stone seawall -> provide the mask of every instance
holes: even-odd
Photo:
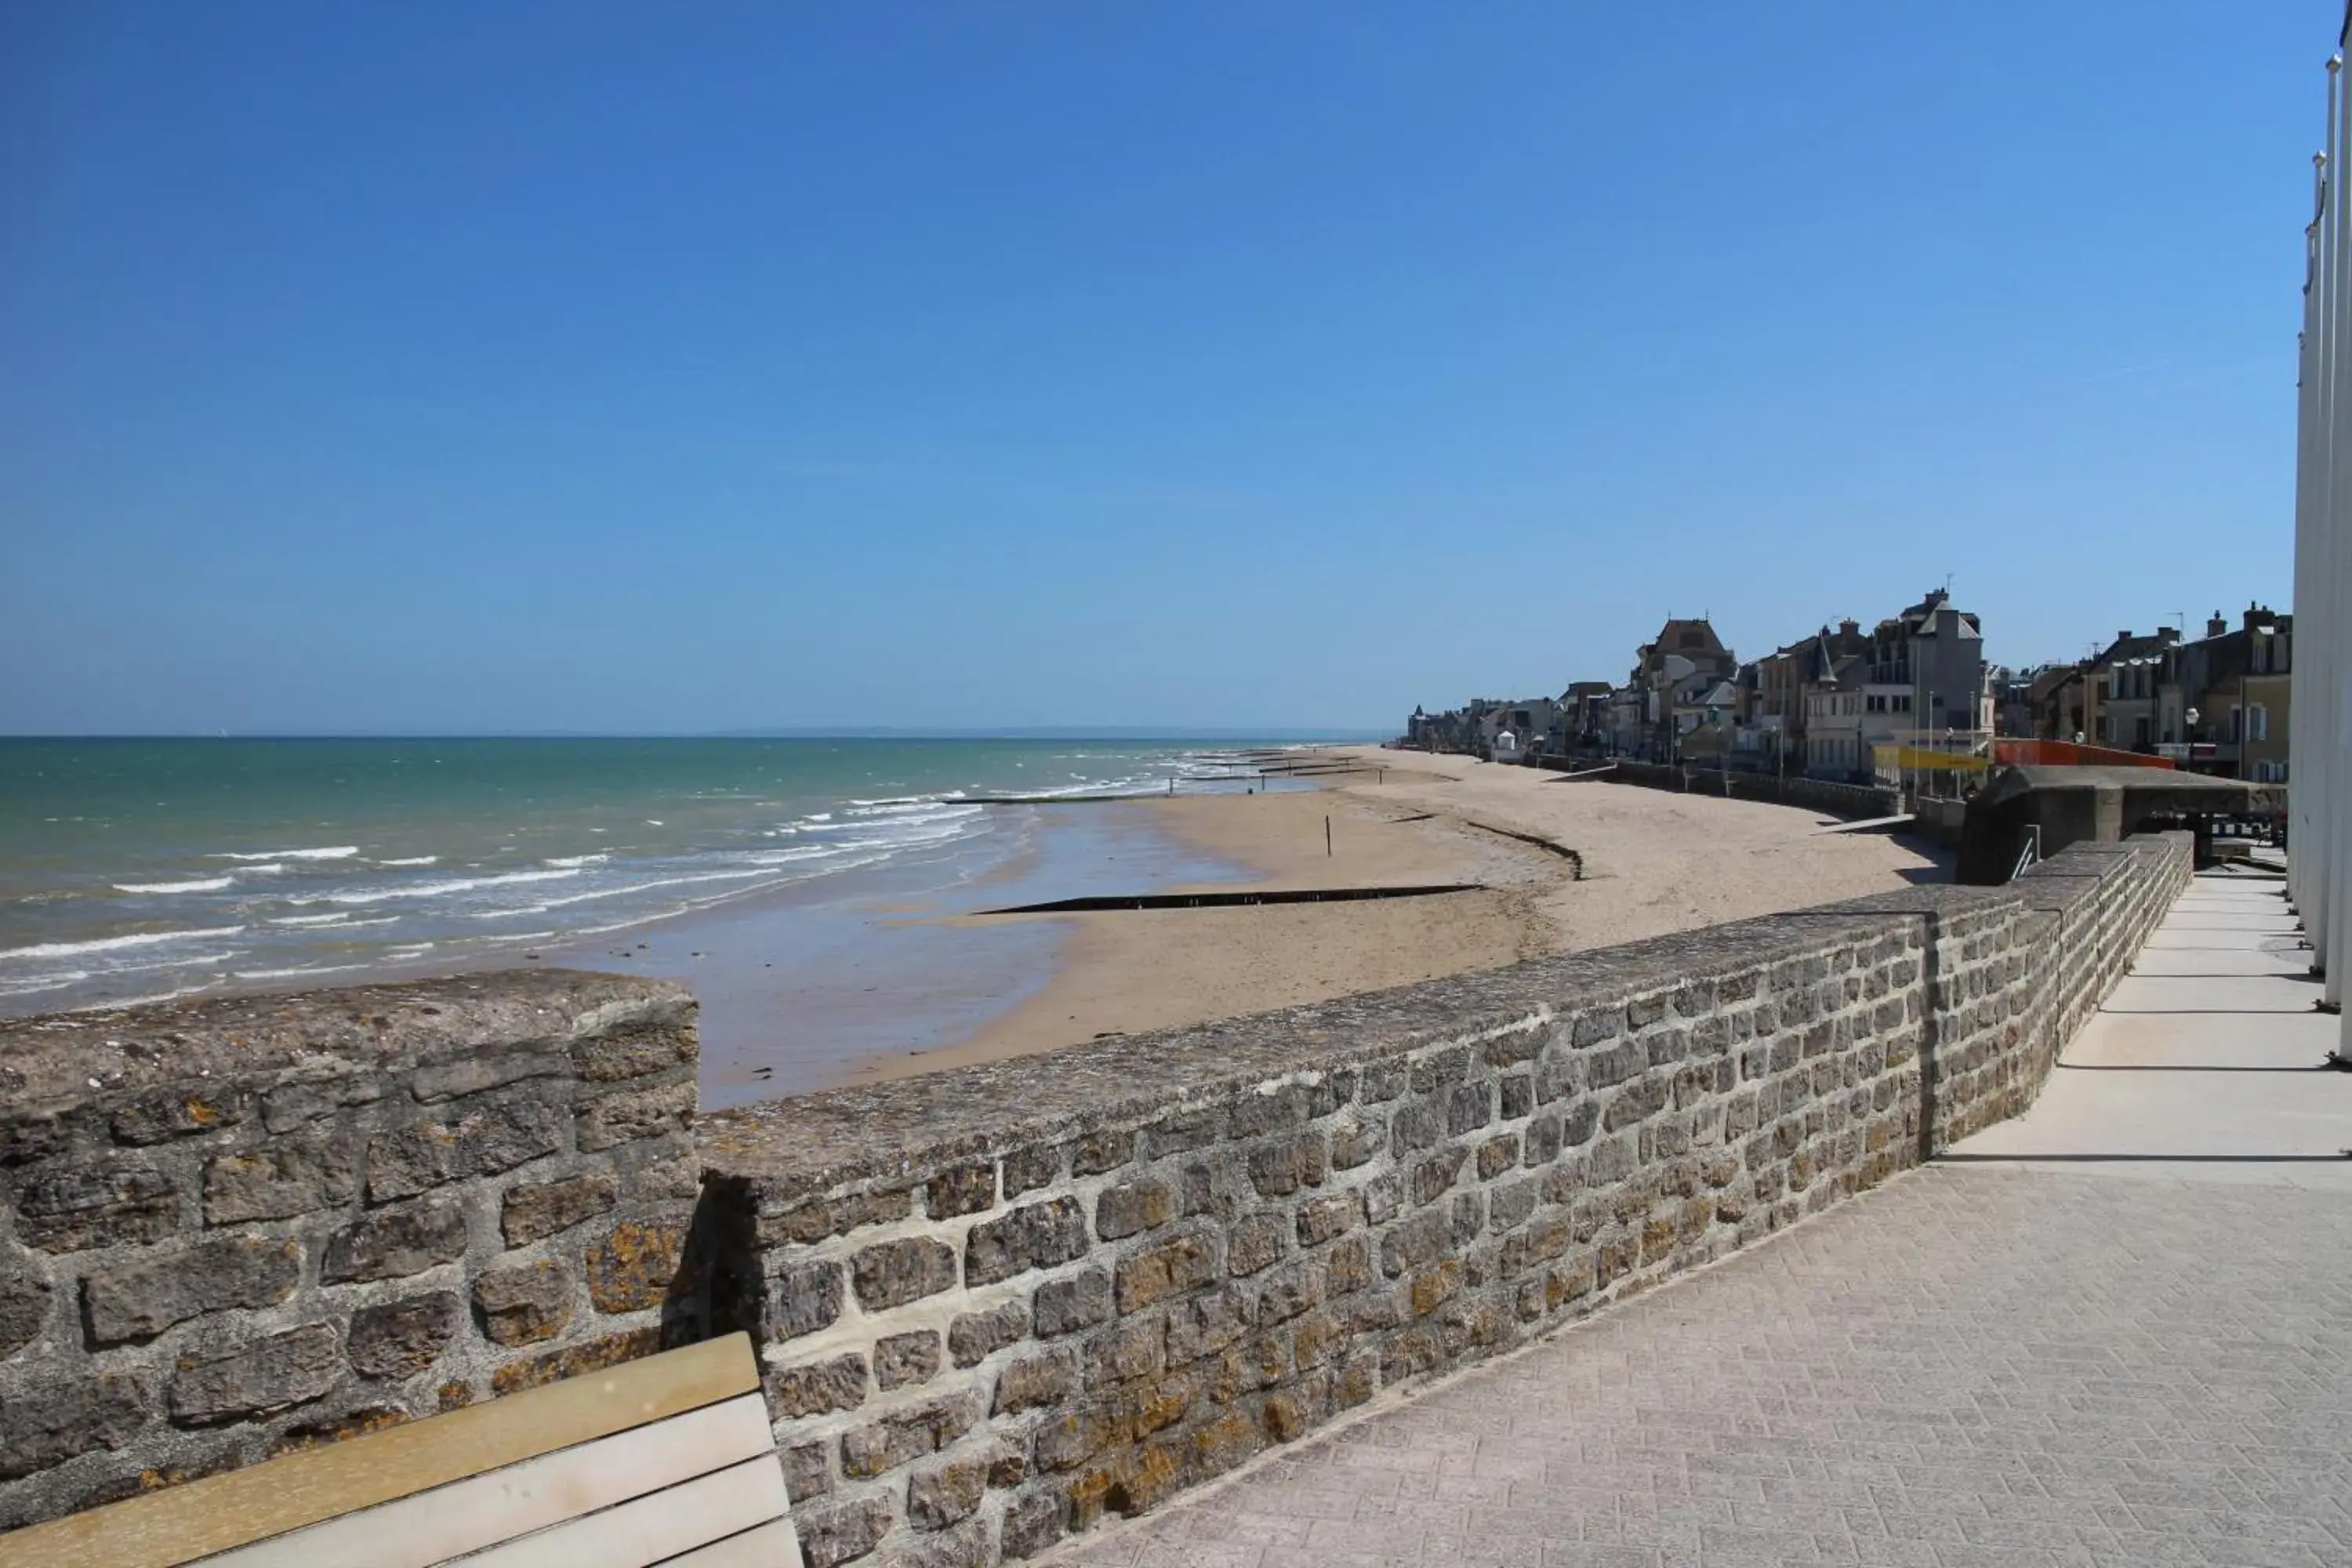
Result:
[[[1932,886],[1292,1010],[691,1119],[692,1002],[672,986],[546,972],[16,1022],[0,1038],[0,1528],[740,1327],[753,1332],[809,1563],[982,1564],[1024,1556],[1203,1481],[1376,1395],[1486,1357],[1771,1233],[2024,1106],[2189,877],[2189,841],[2175,834],[2068,849],[2004,889]]]
[[[1480,1359],[1748,1243],[1877,1182],[2032,1101],[2061,1047],[2122,973],[2190,874],[2184,835],[2063,853],[2007,889],[1928,887],[1266,1016],[724,1113],[701,1126],[708,1222],[718,1244],[712,1317],[755,1333],[808,1561],[959,1564],[1031,1555],[1114,1514],[1134,1514],[1390,1390]]]
[[[1901,792],[1881,786],[1854,784],[1804,777],[1748,773],[1696,764],[1663,764],[1620,760],[1599,781],[1680,792],[1722,795],[1807,807],[1856,820],[1893,815],[1901,810]]]
[[[677,1281],[698,1177],[689,1140],[697,1054],[690,999],[678,988],[595,975],[528,973],[0,1023],[0,1529],[14,1526],[648,1352],[704,1333],[699,1289]]]

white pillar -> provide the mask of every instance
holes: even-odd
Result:
[[[2334,665],[2334,590],[2332,538],[2342,502],[2337,490],[2342,365],[2344,220],[2342,122],[2345,94],[2340,57],[2329,61],[2322,210],[2319,217],[2315,399],[2314,499],[2308,579],[2312,592],[2308,605],[2297,604],[2297,685],[2305,687],[2309,732],[2292,736],[2291,787],[2304,801],[2305,837],[2289,849],[2302,868],[2299,910],[2313,945],[2312,967],[2325,966],[2335,911],[2333,775],[2335,771],[2335,707],[2328,690]],[[2341,984],[2341,975],[2330,977],[2330,987]]]
[[[2347,258],[2352,258],[2352,182],[2345,178],[2347,151],[2352,151],[2352,93],[2343,80],[2343,57],[2338,57],[2328,172],[2328,235],[2335,280],[2328,298],[2328,498],[2316,546],[2315,593],[2322,623],[2322,682],[2318,682],[2319,753],[2325,761],[2315,813],[2322,818],[2322,875],[2326,878],[2326,896],[2322,897],[2322,921],[2312,935],[2312,956],[2326,964],[2326,1000],[2341,1006],[2352,953],[2345,940],[2352,933],[2344,898],[2352,887],[2352,814],[2343,797],[2343,783],[2352,776],[2345,748],[2352,744],[2352,690],[2345,682],[2345,653],[2352,645],[2345,635],[2345,613],[2352,599],[2345,585],[2352,551],[2345,538],[2345,521],[2352,519],[2352,287],[2347,287]]]
[[[2313,628],[2315,525],[2319,500],[2316,471],[2321,292],[2319,277],[2327,160],[2322,152],[2314,155],[2313,216],[2305,231],[2306,251],[2302,327],[2298,339],[2297,420],[2293,604],[2295,618],[2289,651],[2294,665],[2305,659],[2304,636]],[[2310,904],[2309,865],[2299,850],[2309,839],[2316,795],[2315,789],[2299,786],[2307,762],[2295,740],[2312,732],[2309,710],[2317,700],[2314,680],[2290,680],[2287,840],[2295,851],[2288,860],[2286,895],[2298,910]],[[2330,71],[2329,111],[2332,119],[2334,71]]]

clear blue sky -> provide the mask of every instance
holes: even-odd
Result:
[[[1706,612],[1744,655],[1846,614],[1874,620],[1950,574],[2003,661],[2077,656],[2091,639],[2290,594],[2294,337],[2331,3],[1265,4],[146,4],[17,0],[0,7],[0,731],[697,730],[793,724],[1392,726],[1410,707],[1617,677],[1664,615]]]

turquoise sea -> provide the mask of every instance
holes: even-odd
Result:
[[[383,975],[518,960],[549,948],[593,952],[622,932],[730,901],[780,901],[819,921],[831,901],[884,885],[923,892],[1003,878],[1071,809],[983,805],[974,798],[1240,790],[1253,774],[1229,747],[1198,742],[824,739],[0,740],[0,1014],[78,1008],[247,987],[350,983]]]

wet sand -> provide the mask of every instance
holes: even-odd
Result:
[[[1195,1024],[1817,904],[1949,876],[1930,847],[1876,834],[1818,836],[1831,818],[1801,808],[1610,784],[1468,760],[1367,749],[1343,753],[1380,772],[1335,775],[1314,792],[1193,798],[1076,808],[1149,816],[1158,828],[1203,856],[1248,868],[1254,888],[1342,887],[1475,881],[1489,890],[1384,901],[980,918],[958,924],[1057,926],[1064,933],[1051,980],[1010,1012],[950,1046],[870,1061],[850,1077],[865,1082],[1067,1046],[1101,1036]],[[1523,834],[1574,852],[1573,858],[1504,835]]]

